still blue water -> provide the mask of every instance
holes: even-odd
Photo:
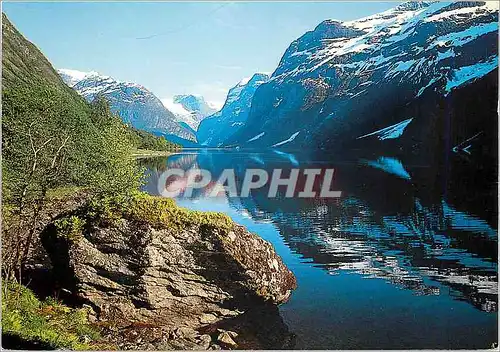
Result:
[[[333,190],[343,191],[339,199],[302,198],[268,197],[266,188],[252,192],[249,198],[207,197],[208,191],[217,185],[212,183],[189,198],[176,199],[179,205],[196,210],[221,211],[274,245],[277,252],[297,277],[298,287],[288,302],[280,306],[280,315],[290,331],[296,335],[295,348],[311,349],[452,348],[489,348],[497,339],[497,260],[496,191],[494,183],[465,161],[458,159],[443,169],[422,162],[407,164],[399,158],[388,156],[361,157],[339,160],[329,157],[314,158],[280,152],[256,153],[241,152],[201,151],[147,160],[148,176],[144,191],[158,195],[158,181],[164,169],[174,167],[186,170],[200,168],[210,170],[215,180],[225,168],[234,168],[239,186],[246,169],[335,168]]]

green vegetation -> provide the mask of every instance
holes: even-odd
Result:
[[[138,222],[146,223],[157,229],[171,229],[176,230],[191,226],[200,226],[204,225],[213,226],[224,231],[229,231],[234,226],[232,221],[226,214],[215,212],[206,212],[194,211],[183,208],[176,205],[173,199],[152,196],[145,193],[137,191],[127,195],[115,196],[107,196],[99,198],[93,198],[79,214],[72,214],[57,220],[56,228],[59,230],[58,236],[77,238],[86,223],[95,223],[102,226],[113,225],[117,225],[118,221],[122,218]]]
[[[3,244],[3,274],[10,279],[20,270],[29,254],[37,226],[52,189],[78,187],[85,188],[90,195],[98,196],[104,194],[112,195],[125,194],[138,188],[142,174],[132,156],[137,140],[132,138],[130,130],[119,117],[111,113],[107,101],[97,98],[91,105],[65,85],[50,64],[37,48],[22,37],[3,14],[3,62],[2,99],[3,103],[2,134],[2,183],[3,203],[9,210],[4,219]]]
[[[63,186],[47,190],[47,198],[49,201],[56,200],[63,200],[72,195],[78,192],[83,190],[83,188],[82,187],[67,185],[68,186]]]
[[[55,225],[58,231],[58,236],[63,236],[69,240],[73,241],[77,240],[82,237],[84,228],[86,221],[78,217],[73,215],[73,216],[66,217],[55,221]]]
[[[140,150],[153,151],[165,151],[172,152],[180,150],[181,146],[177,144],[168,141],[162,136],[158,137],[146,131],[140,130],[130,127],[131,138],[135,147]]]
[[[88,344],[92,341],[100,340],[99,332],[88,323],[86,309],[72,309],[53,299],[48,299],[42,302],[36,298],[32,291],[21,285],[10,282],[5,283],[2,292],[2,333],[16,335],[26,340],[40,342],[56,349],[65,349],[88,350],[92,348],[102,348],[102,346]]]
[[[232,228],[233,224],[232,220],[225,214],[214,212],[204,212],[194,211],[179,207],[175,203],[172,199],[151,196],[144,193],[138,193],[132,198],[130,203],[124,210],[125,217],[133,220],[146,222],[156,228],[168,228],[179,229],[194,225],[198,226],[203,225],[208,225],[217,227],[224,230],[228,230]]]
[[[3,14],[2,54],[2,211],[2,275],[4,286],[2,305],[2,333],[16,335],[22,339],[46,342],[56,348],[87,348],[84,340],[90,341],[96,337],[95,333],[87,328],[85,310],[72,310],[54,302],[41,302],[26,288],[13,282],[21,282],[23,270],[29,258],[39,231],[51,202],[60,200],[73,190],[84,189],[87,196],[92,198],[115,197],[133,192],[140,186],[142,173],[132,155],[137,146],[137,139],[132,138],[130,129],[123,123],[119,116],[112,114],[106,101],[99,99],[90,104],[63,83],[56,71],[38,49],[21,35]],[[63,235],[71,239],[77,239],[85,225],[77,216],[56,223]]]
[[[2,295],[2,333],[16,336],[24,340],[41,342],[55,348],[88,349],[99,336],[87,321],[86,310],[71,309],[53,300],[39,301],[31,290],[15,282],[23,282],[22,274],[41,227],[54,215],[51,211],[58,207],[56,213],[61,214],[70,195],[80,193],[87,198],[87,206],[78,213],[61,217],[54,224],[59,235],[71,241],[80,239],[88,225],[93,221],[112,224],[121,218],[148,223],[155,227],[178,229],[191,225],[211,225],[228,231],[233,225],[230,219],[223,214],[194,212],[176,206],[173,200],[154,197],[138,192],[143,172],[132,155],[139,149],[166,152],[178,150],[179,146],[146,132],[135,130],[125,125],[119,116],[112,114],[106,101],[98,98],[90,104],[63,83],[58,74],[38,49],[24,38],[3,14],[2,101],[3,105],[2,130],[2,276],[4,284]]]

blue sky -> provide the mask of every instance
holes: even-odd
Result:
[[[24,36],[36,44],[56,68],[68,68],[83,71],[96,71],[123,81],[129,81],[142,84],[161,98],[168,98],[176,94],[202,94],[209,101],[223,103],[227,90],[242,79],[256,72],[272,72],[276,67],[283,53],[291,42],[326,19],[350,20],[370,15],[397,6],[395,2],[351,2],[129,2],[41,3],[3,2],[3,10]]]

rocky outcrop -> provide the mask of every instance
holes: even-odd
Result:
[[[156,226],[145,221],[124,217],[107,224],[87,224],[78,236],[68,236],[61,233],[61,226],[54,222],[46,228],[42,235],[42,241],[51,259],[61,286],[72,293],[73,297],[91,306],[95,312],[96,321],[103,326],[117,328],[110,331],[110,339],[115,340],[120,348],[169,349],[188,348],[203,349],[215,346],[233,349],[239,341],[235,334],[212,329],[208,337],[200,331],[246,314],[252,310],[270,307],[285,302],[296,285],[295,277],[287,268],[269,243],[240,226],[231,224],[230,228],[207,224],[195,224],[181,228]],[[226,343],[233,339],[236,344]]]

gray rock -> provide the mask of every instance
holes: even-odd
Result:
[[[75,296],[93,307],[98,321],[109,321],[127,341],[131,324],[143,324],[140,328],[141,343],[135,338],[134,347],[125,344],[124,348],[134,348],[150,343],[158,345],[158,334],[168,334],[163,348],[202,349],[218,347],[210,346],[207,337],[199,339],[200,335],[196,330],[204,326],[237,316],[255,304],[279,304],[286,301],[296,286],[296,280],[269,243],[236,224],[231,232],[211,226],[195,226],[181,230],[167,229],[156,229],[147,224],[122,219],[114,225],[91,227],[79,240],[72,242],[57,235],[55,226],[50,225],[42,232],[42,242],[52,262],[61,286],[71,291]],[[230,340],[223,337],[227,344],[231,344]],[[227,336],[232,340],[232,336],[226,332]]]

